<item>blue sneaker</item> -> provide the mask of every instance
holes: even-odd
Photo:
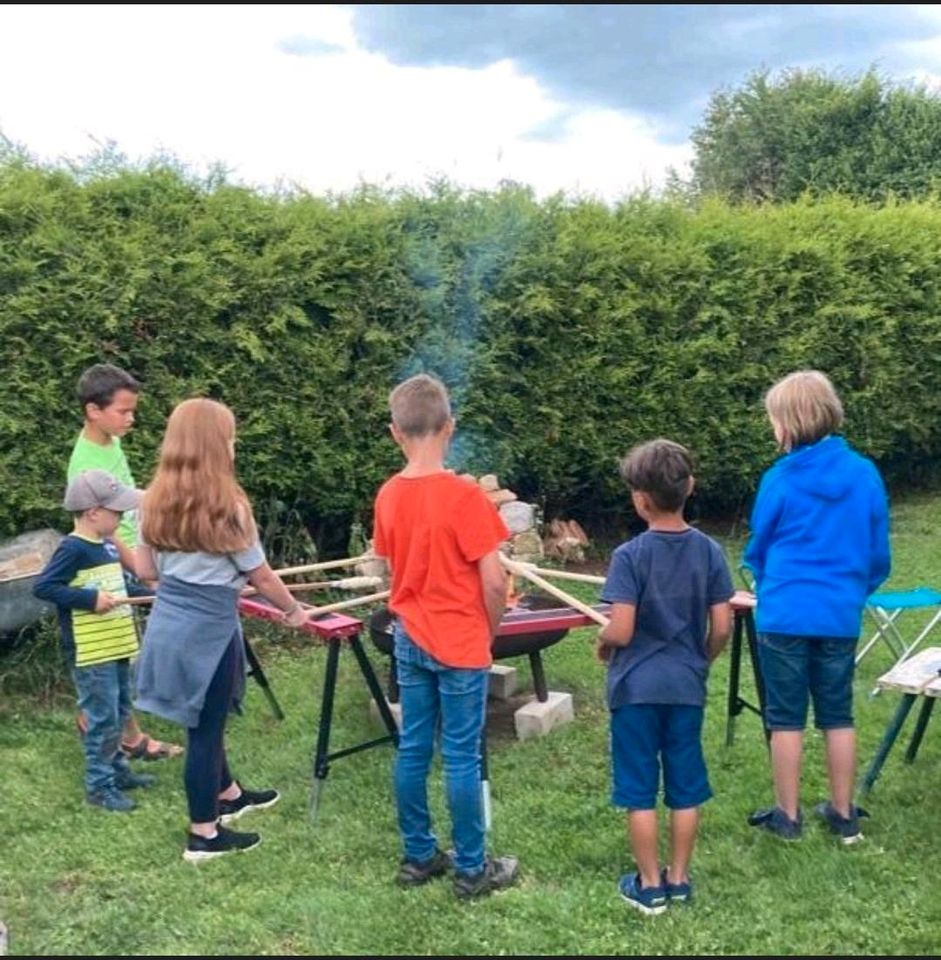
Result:
[[[673,903],[688,903],[692,901],[692,883],[689,877],[686,882],[675,884],[668,882],[668,867],[663,867],[661,874],[661,884],[665,891],[668,902]]]
[[[831,833],[839,837],[841,844],[850,845],[860,842],[864,839],[859,822],[860,818],[869,816],[868,812],[859,806],[851,805],[851,817],[845,818],[837,812],[830,802],[826,802],[817,805],[814,813],[825,822]]]
[[[134,809],[135,805],[133,800],[122,793],[114,787],[109,787],[99,791],[94,791],[86,793],[86,801],[91,805],[100,807],[111,812],[128,812]]]
[[[802,817],[799,812],[796,821],[789,818],[784,811],[777,807],[773,807],[756,811],[748,817],[749,825],[763,828],[784,841],[795,841],[800,839],[802,834]]]
[[[618,889],[621,896],[627,903],[645,915],[659,915],[667,910],[667,899],[666,892],[663,886],[643,888],[639,872],[632,872],[621,877],[618,882]]]

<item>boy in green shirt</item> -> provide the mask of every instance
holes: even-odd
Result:
[[[121,439],[133,426],[140,385],[136,379],[123,369],[103,362],[87,368],[78,381],[77,394],[84,416],[84,425],[74,445],[66,476],[69,483],[85,470],[103,470],[115,477],[120,483],[132,488],[136,487],[129,465],[121,445]],[[182,747],[152,738],[141,731],[135,715],[131,712],[123,731],[121,748],[129,756],[136,759],[155,760],[182,754]],[[126,511],[123,516],[115,536],[128,551],[134,551],[138,541],[136,511]],[[86,721],[81,713],[77,720],[80,731],[84,733]]]

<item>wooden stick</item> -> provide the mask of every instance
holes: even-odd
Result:
[[[301,583],[285,584],[286,589],[291,593],[332,589],[357,591],[355,590],[372,589],[381,585],[384,581],[379,577],[354,577],[337,580],[329,580]],[[252,596],[258,593],[257,589],[253,587],[247,587],[242,591],[241,596]]]
[[[585,574],[548,568],[541,568],[533,564],[516,561],[540,576],[550,576],[560,579],[576,581],[601,585],[605,582],[605,578],[601,576]]]
[[[558,598],[568,605],[580,611],[602,626],[608,626],[609,619],[591,607],[545,580],[526,565],[508,558],[501,554],[500,559],[504,567],[513,573],[526,578],[542,589]]]
[[[371,554],[364,554],[357,557],[343,559],[309,564],[279,569],[273,572],[282,577],[294,574],[345,567],[349,567],[353,566],[357,563],[377,558]]]
[[[353,598],[320,607],[309,605],[303,605],[308,609],[310,617],[315,617],[320,615],[387,599],[390,595],[390,590]],[[139,605],[152,603],[155,597],[134,597],[122,599],[121,604]]]
[[[369,595],[353,598],[319,607],[309,606],[309,617],[316,617],[323,614],[380,601],[388,598],[391,591],[387,590]]]

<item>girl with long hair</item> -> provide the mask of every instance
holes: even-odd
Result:
[[[182,725],[188,736],[184,776],[190,823],[184,859],[195,862],[254,847],[260,842],[259,834],[233,831],[225,826],[250,810],[271,807],[280,798],[276,789],[250,791],[232,777],[226,759],[224,736],[228,712],[239,704],[244,693],[245,653],[237,607],[239,593],[247,582],[284,613],[284,623],[297,628],[307,620],[308,610],[297,602],[267,562],[258,535],[249,499],[236,478],[234,457],[235,417],[225,404],[197,397],[178,404],[169,417],[154,479],[144,494],[141,505],[141,541],[136,554],[138,576],[158,580],[156,599],[147,624],[138,665],[136,706]]]

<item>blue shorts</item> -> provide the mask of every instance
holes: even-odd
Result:
[[[659,789],[662,763],[665,805],[671,809],[685,809],[699,806],[712,796],[701,743],[704,709],[698,705],[626,704],[611,711],[612,802],[615,806],[638,810],[655,809]]]
[[[813,698],[815,726],[820,730],[850,728],[854,726],[852,707],[852,690],[855,667],[856,638],[839,638],[761,633],[759,637],[758,648],[760,669],[765,688],[765,723],[769,730],[794,731],[803,730],[806,725],[809,701]]]

